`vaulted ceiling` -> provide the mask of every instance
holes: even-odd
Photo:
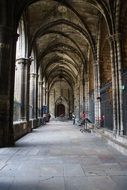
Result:
[[[28,22],[30,38],[31,48],[36,47],[37,57],[37,64],[42,66],[42,74],[44,74],[49,81],[52,81],[62,73],[62,77],[74,84],[81,70],[82,65],[84,65],[84,70],[87,66],[87,61],[90,48],[94,56],[96,53],[96,48],[98,29],[98,22],[101,15],[105,17],[106,22],[110,22],[110,5],[108,0],[60,0],[41,0],[37,1],[23,0],[19,0],[19,6],[22,11],[27,6]],[[22,12],[17,9],[17,13]]]

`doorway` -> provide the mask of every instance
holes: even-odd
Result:
[[[56,107],[56,117],[63,116],[65,116],[65,106],[62,104],[58,104]]]

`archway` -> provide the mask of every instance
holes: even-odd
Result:
[[[27,59],[26,60],[27,54],[27,37],[26,32],[24,19],[26,19],[22,16],[19,22],[19,25],[17,29],[17,32],[19,35],[16,46],[16,56],[15,71],[14,96],[14,106],[13,119],[14,123],[16,121],[25,120],[26,118],[26,110],[25,106],[26,102],[26,95],[25,97],[26,89],[26,80],[25,73],[27,69],[26,67]]]
[[[63,104],[59,104],[57,105],[56,106],[56,117],[63,116],[65,116],[65,106]]]

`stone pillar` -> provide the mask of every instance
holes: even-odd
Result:
[[[67,118],[70,118],[70,109],[71,111],[70,106],[71,96],[70,98],[71,95],[69,89],[68,90],[68,105],[69,103],[68,110],[68,115],[69,117]]]
[[[101,32],[100,27],[100,23],[97,24],[99,24],[98,27],[97,43],[97,48],[95,53],[94,51],[94,62],[93,66],[94,74],[94,100],[95,104],[94,107],[95,119],[95,123],[99,123],[98,124],[100,127],[101,117],[101,107],[100,100],[101,102],[100,91],[100,66],[99,68],[100,62],[100,45],[101,41],[100,40]]]
[[[121,59],[121,34],[119,33],[120,25],[120,20],[121,6],[121,2],[120,0],[116,0],[115,10],[114,12],[115,18],[114,33],[110,35],[109,36],[109,40],[111,52],[112,64],[112,88],[113,106],[113,130],[115,135],[123,134],[123,114],[122,103],[123,105],[122,98],[122,92],[121,88],[122,84],[121,69],[122,62]]]
[[[29,121],[29,106],[30,92],[30,67],[32,60],[33,59],[29,58],[25,60],[27,60],[27,66],[26,64],[27,68],[27,73],[26,71],[27,76],[27,80],[26,93],[26,115],[27,127],[27,131],[30,132],[31,132],[32,129]]]
[[[116,77],[116,66],[115,62],[116,58],[114,50],[114,43],[112,38],[111,36],[109,37],[110,49],[111,60],[112,66],[112,95],[113,111],[113,133],[116,134],[117,132],[117,98],[116,87],[117,85],[116,80],[117,82]]]
[[[45,104],[47,107],[47,113],[49,110],[49,90],[48,83],[46,81],[45,90]]]
[[[76,120],[79,120],[80,118],[80,83],[79,85],[80,81],[80,80],[77,79],[77,81],[75,85],[74,92],[74,111],[76,115]]]
[[[85,91],[86,93],[85,88],[85,73],[84,72],[86,71],[83,71],[83,110],[87,110],[85,108]]]
[[[13,125],[13,107],[14,87],[14,83],[15,63],[15,57],[16,45],[17,35],[11,28],[0,25],[0,82],[1,80],[0,85],[0,147],[6,146],[10,146],[14,144]]]
[[[39,75],[37,73],[35,76],[35,116],[38,121],[38,81]],[[38,124],[37,125],[38,127]]]
[[[46,91],[45,82],[43,82],[43,105],[46,105]]]
[[[38,106],[40,111],[39,116],[42,117],[41,115],[41,111],[43,104],[43,82],[41,81],[39,81],[38,85],[39,83],[38,93],[39,91],[38,96],[39,99],[38,100]]]
[[[123,131],[124,133],[123,128],[123,101],[122,86],[122,75],[121,70],[122,62],[121,57],[122,59],[121,50],[121,35],[119,34],[117,34],[116,47],[117,45],[117,54],[118,70],[118,75],[119,87],[118,92],[119,90],[119,129],[118,133],[122,135],[123,135]]]
[[[21,112],[20,116],[21,114],[21,119],[24,120],[29,121],[29,93],[30,77],[30,67],[31,61],[28,57],[28,59],[24,58],[21,58],[17,60],[20,65],[21,63]]]
[[[37,74],[35,73],[31,73],[30,76],[30,105],[32,105],[32,118],[36,118],[36,84]]]
[[[14,116],[13,120],[16,121],[20,120],[21,118],[21,64],[19,64],[18,60],[16,60],[15,71],[15,78],[14,93],[14,103],[15,105],[15,101],[19,103],[20,105],[18,109],[19,110],[15,109],[17,110],[14,110],[13,118]],[[15,117],[16,115],[16,119]]]
[[[50,92],[49,94],[49,88],[47,91],[47,112],[49,112],[49,96]]]
[[[89,116],[89,85],[88,74],[86,74],[84,82],[84,110]]]
[[[20,115],[22,120],[26,120],[26,101],[27,87],[27,61],[25,58],[21,58],[17,60],[17,63],[21,65],[20,69],[21,67],[21,102],[20,100],[21,104],[21,111]]]
[[[82,66],[80,80],[79,79],[80,83],[80,112],[81,112],[85,111],[83,105],[84,89],[83,84],[84,79],[83,81],[83,66]]]
[[[123,134],[123,118],[122,101],[122,89],[121,91],[122,84],[121,67],[122,62],[121,59],[121,43],[120,41],[121,35],[118,33],[115,34],[109,37],[111,50],[112,66],[112,87],[113,105],[113,128],[114,134]]]
[[[99,123],[100,121],[100,116],[101,118],[100,113],[100,86],[99,71],[99,63],[97,60],[94,65],[94,95],[95,109],[95,122]]]
[[[121,73],[122,61],[122,57],[121,52],[122,52],[121,48],[122,46],[121,44],[122,36],[119,32],[120,28],[121,28],[120,23],[121,19],[120,21],[121,15],[121,6],[122,8],[121,4],[122,4],[121,0],[117,0],[116,3],[116,16],[115,14],[116,18],[115,27],[116,32],[115,37],[116,44],[117,56],[117,66],[118,82],[118,109],[119,113],[118,114],[119,122],[118,120],[119,124],[119,127],[117,131],[117,134],[119,134],[123,135],[124,131],[123,130],[123,96],[121,86],[122,88],[122,77]]]
[[[80,98],[81,92],[81,88],[80,90],[81,85],[80,76],[78,79],[78,87],[77,91],[78,99],[78,115],[80,119],[81,108],[80,106],[81,96]]]
[[[30,67],[31,61],[28,57],[27,59],[25,58],[21,58],[17,60],[20,65],[21,63],[21,112],[20,116],[21,114],[21,119],[25,121],[27,121],[28,127],[28,132],[32,130],[30,129],[29,131],[29,96],[30,92],[29,94],[30,88]]]
[[[41,107],[41,83],[42,82],[38,81],[38,99],[37,97],[38,105],[38,117],[42,117],[40,116],[41,114],[40,115],[41,111],[40,113]]]
[[[45,105],[48,106],[48,89],[46,85],[45,92]]]
[[[54,115],[56,118],[56,92],[54,88]]]

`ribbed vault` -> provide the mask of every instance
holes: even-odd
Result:
[[[46,89],[48,89],[48,93],[50,93],[50,88],[52,92],[52,87],[59,81],[65,81],[62,83],[67,86],[69,85],[72,90],[72,94],[74,94],[74,91],[79,91],[79,88],[84,94],[83,88],[79,85],[79,81],[83,86],[86,79],[86,82],[90,72],[91,74],[89,55],[91,51],[93,59],[93,66],[96,62],[98,58],[97,51],[98,31],[99,25],[98,27],[99,20],[102,16],[104,18],[108,33],[110,36],[113,32],[112,18],[110,14],[110,9],[111,3],[107,0],[79,0],[81,1],[73,0],[38,0],[24,0],[19,2],[20,10],[24,10],[24,19],[28,20],[29,30],[29,55],[30,57],[33,50],[36,52],[37,64],[37,72],[39,71],[41,75],[42,80],[45,80]],[[20,18],[20,12],[17,8],[17,18]],[[90,80],[94,80],[94,74]],[[25,13],[25,8],[28,10]]]

